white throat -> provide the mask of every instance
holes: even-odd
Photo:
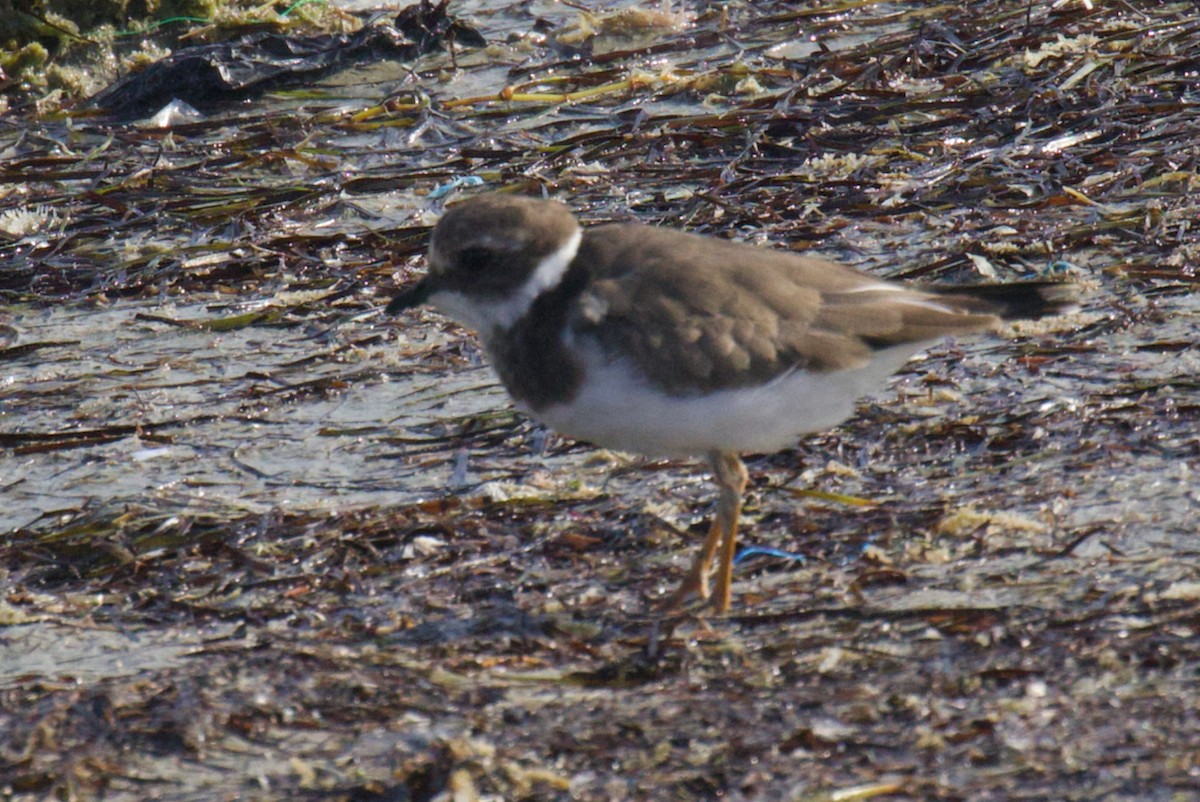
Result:
[[[515,288],[509,295],[502,298],[479,298],[454,291],[438,291],[429,298],[429,302],[441,311],[473,328],[486,340],[497,330],[508,330],[527,313],[538,296],[560,284],[581,243],[583,231],[577,227],[571,237],[559,248],[542,259],[524,283]]]

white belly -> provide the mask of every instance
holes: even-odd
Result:
[[[623,363],[605,362],[598,348],[583,348],[586,377],[574,401],[553,405],[531,414],[556,431],[600,446],[653,456],[697,456],[716,449],[740,452],[774,452],[794,445],[800,435],[832,428],[850,416],[858,398],[884,388],[887,379],[926,344],[907,344],[875,353],[870,363],[857,369],[819,373],[794,370],[760,386],[723,390],[704,395],[669,396],[655,389]]]

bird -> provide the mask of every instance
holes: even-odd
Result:
[[[568,206],[560,201],[494,192],[474,196],[449,207],[431,231],[425,276],[393,297],[384,311],[393,315],[427,304],[474,330],[515,407],[553,430],[597,446],[655,457],[708,459],[718,491],[717,507],[703,545],[677,589],[657,605],[662,612],[676,611],[694,596],[720,616],[729,613],[738,522],[748,478],[742,453],[771,453],[795,446],[803,435],[833,428],[851,416],[858,398],[879,390],[911,357],[945,337],[996,329],[1004,319],[1031,319],[1067,311],[1075,305],[1075,285],[1052,280],[918,287],[881,279],[818,256],[761,247],[639,222],[582,226]],[[709,589],[715,559],[715,589]]]

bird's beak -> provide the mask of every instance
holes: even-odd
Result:
[[[408,289],[394,296],[385,309],[386,314],[395,315],[414,307],[424,304],[432,292],[427,280],[423,280]]]

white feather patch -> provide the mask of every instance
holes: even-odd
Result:
[[[929,343],[908,343],[873,353],[867,363],[853,369],[819,372],[796,369],[762,385],[683,396],[672,396],[654,387],[625,360],[606,359],[598,346],[577,337],[568,339],[568,346],[577,349],[585,374],[582,386],[571,402],[552,405],[531,414],[557,431],[601,446],[654,456],[698,456],[715,449],[754,452],[772,452],[794,445],[802,434],[833,428],[851,415],[857,399],[883,389],[891,375]]]

